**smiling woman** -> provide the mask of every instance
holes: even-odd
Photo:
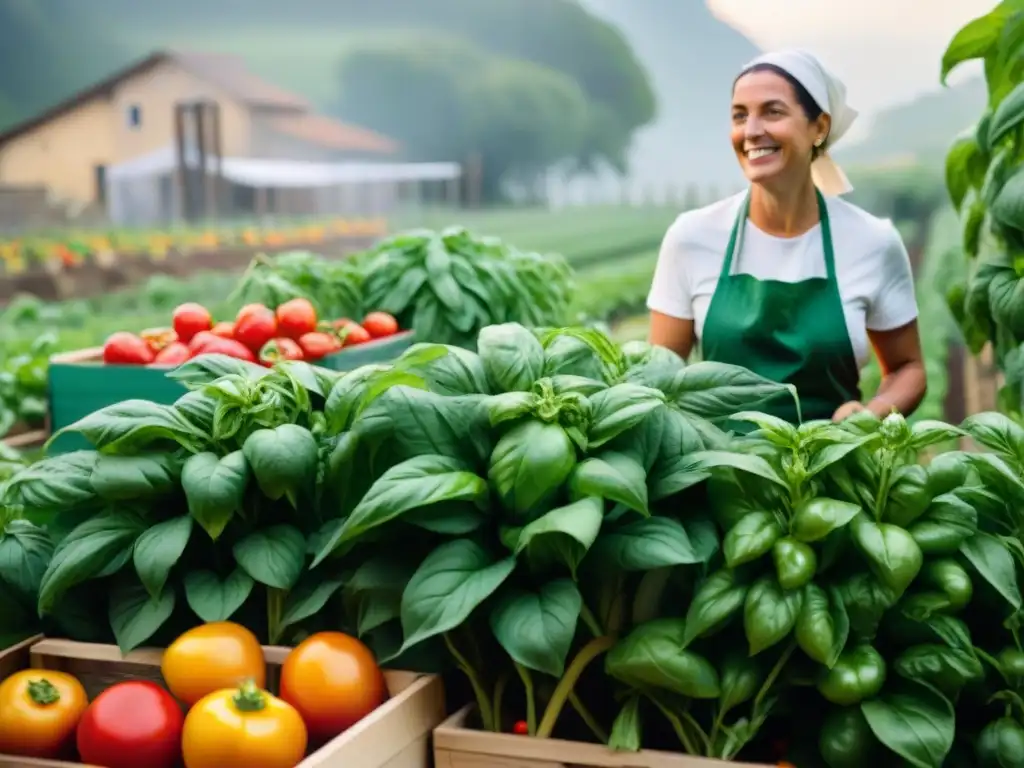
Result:
[[[648,301],[651,312],[650,340],[686,356],[699,341],[703,359],[741,365],[776,381],[796,386],[802,409],[783,397],[767,409],[786,420],[842,418],[866,408],[883,417],[894,409],[909,414],[920,403],[925,391],[914,287],[907,251],[891,221],[878,219],[837,196],[852,190],[844,173],[830,158],[828,149],[844,135],[858,114],[846,104],[846,88],[812,56],[799,50],[764,55],[744,67],[733,87],[731,143],[750,186],[749,191],[680,216],[664,237]],[[866,404],[860,403],[859,370],[869,358],[869,346],[874,347],[885,376],[876,396]]]

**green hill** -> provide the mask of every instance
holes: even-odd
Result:
[[[943,89],[924,94],[907,103],[893,107],[875,115],[870,125],[870,133],[860,142],[836,149],[836,158],[852,166],[920,163],[930,165],[941,163],[955,136],[972,124],[985,107],[987,96],[984,80],[977,78]]]

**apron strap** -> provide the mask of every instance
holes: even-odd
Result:
[[[744,197],[732,227],[719,279],[730,276],[736,255],[742,252],[743,233],[749,216],[750,198],[749,189]],[[836,278],[834,252],[830,223],[825,199],[819,190],[815,189],[819,213],[826,273],[826,279],[831,283],[836,283]]]

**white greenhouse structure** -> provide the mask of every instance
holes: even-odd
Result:
[[[106,169],[107,208],[111,222],[120,226],[147,226],[165,224],[189,218],[252,218],[296,216],[386,216],[400,206],[414,206],[423,200],[456,202],[463,170],[458,163],[311,162],[298,160],[237,157],[207,158],[205,174],[200,171],[198,157],[186,157],[183,173],[174,147],[168,147]]]

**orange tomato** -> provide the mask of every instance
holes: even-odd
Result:
[[[385,701],[387,694],[385,679],[371,650],[357,639],[338,632],[321,632],[310,636],[291,651],[282,666],[280,680],[280,697],[298,710],[306,724],[311,737],[317,740],[327,740],[342,732],[367,715]]]
[[[266,667],[262,648],[256,636],[249,630],[234,622],[212,622],[194,628],[179,636],[164,652],[161,664],[161,671],[169,690],[179,699],[190,706],[214,691],[237,687],[247,680],[251,680],[262,689],[266,681]]]
[[[16,672],[0,683],[0,753],[39,758],[56,758],[71,742],[77,725],[88,705],[87,695],[79,680],[68,674],[54,671],[33,669]]]
[[[204,697],[192,707],[185,719],[182,737],[182,752],[186,768],[293,768],[304,759],[308,740],[306,727],[297,710],[249,681],[238,689],[219,690]]]

